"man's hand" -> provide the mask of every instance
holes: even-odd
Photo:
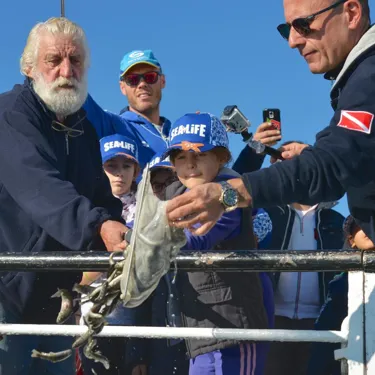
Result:
[[[143,365],[138,365],[133,368],[132,371],[131,375],[147,375],[147,366],[142,364]]]
[[[287,160],[287,159],[291,159],[301,154],[303,150],[310,146],[307,144],[302,144],[300,143],[294,142],[289,144],[288,144],[281,147],[279,149],[282,153],[282,157]],[[270,160],[271,163],[274,163],[278,160],[272,157]]]
[[[259,125],[255,132],[253,136],[253,140],[258,141],[265,145],[270,147],[274,145],[279,141],[281,140],[281,136],[280,131],[275,129],[270,123],[261,123],[263,124]]]
[[[221,185],[216,183],[208,183],[194,187],[188,192],[180,196],[174,198],[168,202],[166,210],[168,219],[171,225],[180,228],[186,228],[190,230],[196,235],[203,235],[209,232],[216,223],[218,219],[222,216],[224,209],[219,200],[222,193]],[[245,207],[250,204],[251,198],[244,185],[242,179],[238,178],[237,179],[227,180],[239,194],[239,207]],[[194,225],[199,223],[201,226],[198,228],[193,228]]]
[[[126,226],[121,223],[116,221],[109,220],[102,223],[99,233],[108,251],[112,252],[113,251],[125,250],[127,245],[124,239],[124,235],[128,229]]]

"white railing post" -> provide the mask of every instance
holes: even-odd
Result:
[[[364,361],[365,356],[364,343],[364,279],[364,272],[360,271],[361,272],[349,272],[348,279],[349,284],[348,297],[348,315],[343,322],[341,330],[348,332],[348,342],[346,347],[335,351],[335,359],[347,360],[348,375],[366,375],[366,371]]]
[[[364,288],[364,297],[365,319],[365,338],[366,360],[367,375],[375,374],[375,273],[365,273]]]

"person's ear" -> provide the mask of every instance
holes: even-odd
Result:
[[[164,89],[166,85],[166,78],[164,74],[162,74],[160,78],[161,82],[161,88]]]
[[[127,86],[125,82],[123,81],[119,81],[120,87],[120,89],[123,95],[126,96],[127,96],[126,86]]]
[[[363,16],[363,8],[361,5],[359,0],[348,0],[344,5],[344,10],[348,24],[349,29],[354,30],[358,28],[358,24],[360,23]]]

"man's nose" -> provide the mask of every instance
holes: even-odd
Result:
[[[148,87],[148,85],[145,81],[143,77],[142,78],[141,76],[140,81],[137,87],[140,88]]]
[[[306,43],[306,39],[300,34],[292,27],[291,28],[290,33],[288,41],[290,48],[297,48],[297,47]]]
[[[73,75],[73,68],[72,64],[68,58],[66,58],[61,62],[60,69],[60,76],[61,76],[65,78],[71,78]]]

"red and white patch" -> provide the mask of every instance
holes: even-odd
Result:
[[[350,111],[342,110],[340,120],[338,126],[351,130],[362,132],[370,135],[374,116],[374,114],[364,111]]]

